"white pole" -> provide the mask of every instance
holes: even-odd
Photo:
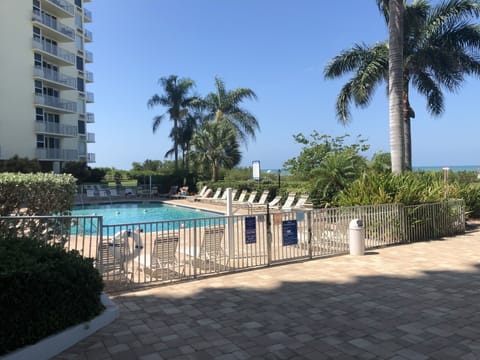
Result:
[[[228,250],[230,259],[231,258],[233,258],[234,254],[234,240],[233,217],[233,205],[232,192],[232,188],[227,188],[226,191],[227,194],[226,199],[226,215],[228,216],[227,223],[227,232],[228,244],[229,250]]]

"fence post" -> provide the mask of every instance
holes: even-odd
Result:
[[[267,211],[266,215],[267,221],[267,266],[270,266],[272,261],[272,251],[271,247],[272,243],[271,222],[270,215],[269,206],[268,202],[267,204]]]
[[[197,220],[194,220],[193,239],[193,262],[190,263],[193,264],[193,274],[194,278],[197,278],[197,266],[196,266],[198,262],[197,261]]]
[[[307,232],[308,246],[308,253],[309,259],[312,259],[313,257],[312,244],[312,211],[306,211]]]

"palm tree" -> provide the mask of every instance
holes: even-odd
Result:
[[[230,123],[224,122],[216,122],[206,121],[196,130],[192,140],[192,144],[195,150],[194,154],[197,162],[202,165],[211,169],[212,179],[214,183],[218,178],[218,171],[220,167],[224,167],[228,169],[232,168],[240,163],[241,157],[241,153],[239,149],[239,143],[237,139],[236,129]]]
[[[201,106],[206,112],[206,119],[214,121],[225,121],[229,123],[235,128],[238,135],[242,142],[246,143],[248,137],[255,138],[255,131],[259,129],[259,125],[257,119],[249,112],[239,105],[246,99],[258,99],[253,90],[246,88],[239,88],[231,90],[226,90],[224,82],[219,78],[215,76],[215,82],[216,92],[210,93],[203,99]]]
[[[432,8],[426,0],[418,0],[408,6],[404,0],[403,19],[403,87],[402,91],[405,165],[405,169],[411,169],[411,144],[410,121],[415,115],[409,101],[409,87],[414,86],[427,100],[427,110],[434,116],[440,116],[444,110],[443,88],[449,91],[454,91],[459,89],[466,75],[480,75],[480,61],[477,55],[480,50],[480,28],[469,21],[473,18],[478,18],[480,9],[479,0],[450,0]],[[324,74],[326,78],[335,78],[353,71],[353,76],[342,88],[336,102],[337,116],[342,123],[348,123],[350,119],[349,107],[352,102],[359,107],[367,106],[377,86],[388,80],[389,58],[389,42],[384,42],[369,46],[362,44],[345,51],[331,60],[326,66]],[[380,2],[387,24],[391,23],[385,6],[386,0]],[[398,163],[392,171],[398,172]]]
[[[175,170],[178,170],[178,150],[180,139],[179,123],[187,116],[189,109],[197,98],[189,95],[194,85],[194,81],[188,78],[179,78],[175,75],[171,75],[167,78],[163,77],[158,80],[163,89],[164,93],[160,95],[156,94],[151,97],[147,103],[148,107],[151,108],[158,105],[168,108],[164,114],[154,117],[152,126],[154,134],[156,132],[165,116],[168,112],[169,119],[173,121],[173,127],[169,135],[173,142],[173,150],[175,162]],[[170,155],[170,151],[166,153]]]

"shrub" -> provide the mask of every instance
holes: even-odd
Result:
[[[2,321],[0,328],[0,355],[24,346],[35,343],[44,338],[72,326],[89,320],[98,315],[103,309],[100,299],[103,283],[100,275],[93,265],[93,259],[82,258],[77,251],[66,252],[62,247],[47,245],[29,238],[2,238],[0,242],[0,317]]]

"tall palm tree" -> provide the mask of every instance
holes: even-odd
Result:
[[[194,154],[196,159],[199,164],[210,168],[212,177],[210,178],[215,182],[218,178],[218,171],[221,166],[229,169],[239,164],[241,157],[241,153],[239,149],[239,143],[237,139],[236,129],[230,123],[224,122],[219,122],[205,121],[200,128],[197,129],[192,139],[192,143],[194,147]]]
[[[227,90],[224,83],[219,77],[215,77],[215,82],[216,92],[209,93],[203,100],[201,104],[206,113],[206,119],[214,121],[225,121],[229,123],[235,128],[238,135],[242,142],[246,143],[248,137],[255,138],[255,131],[260,129],[256,117],[240,106],[243,101],[247,99],[258,99],[253,90],[246,88],[239,88],[231,90]]]
[[[396,174],[403,173],[405,164],[404,131],[402,114],[403,116],[403,0],[388,0],[388,10],[389,44],[389,65],[388,74],[389,114],[390,142],[392,166],[392,172]],[[380,2],[385,2],[385,0],[376,0],[381,7]]]
[[[402,89],[405,165],[405,169],[411,169],[411,145],[410,120],[416,115],[409,103],[409,87],[414,86],[418,92],[427,98],[427,109],[433,116],[439,116],[444,110],[443,88],[449,91],[454,91],[459,89],[466,75],[480,75],[480,59],[477,54],[480,50],[480,27],[471,22],[472,18],[478,18],[480,9],[480,0],[450,0],[434,7],[430,6],[427,0],[418,0],[408,5],[404,0],[403,19],[403,91]],[[349,107],[352,102],[359,107],[367,106],[377,86],[388,80],[389,58],[389,42],[384,42],[369,46],[362,44],[345,51],[331,60],[327,65],[324,72],[325,78],[335,78],[353,71],[353,76],[342,88],[336,102],[337,116],[341,122],[346,123],[350,121]],[[389,11],[382,7],[386,22],[390,23]],[[387,0],[382,0],[379,5],[385,4]]]
[[[194,86],[194,81],[188,78],[179,78],[175,75],[171,75],[168,77],[163,77],[158,80],[161,85],[163,90],[163,94],[155,94],[148,100],[147,105],[150,108],[159,105],[167,108],[167,111],[163,114],[154,117],[152,126],[154,134],[167,114],[173,122],[173,127],[169,135],[173,142],[173,150],[175,162],[175,170],[178,170],[178,151],[180,139],[179,123],[187,116],[189,109],[195,101],[196,97],[189,94]],[[166,153],[170,155],[170,151]]]

